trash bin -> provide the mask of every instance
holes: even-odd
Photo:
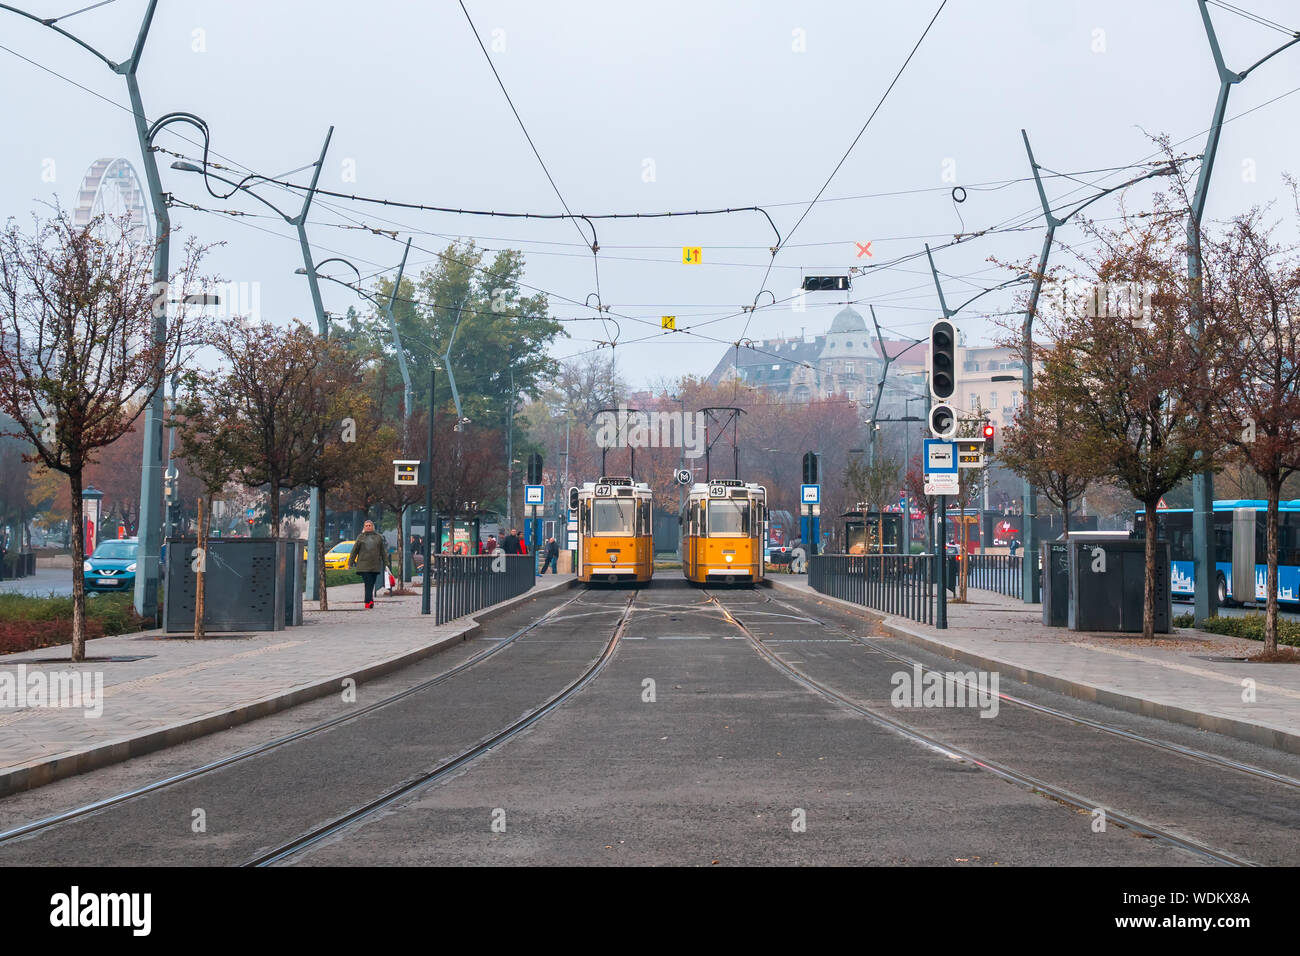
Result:
[[[1141,539],[1127,540],[1072,540],[1068,542],[1070,596],[1068,625],[1071,630],[1114,632],[1141,632],[1143,623],[1145,542]],[[1157,542],[1154,575],[1155,603],[1154,632],[1171,633],[1169,547],[1167,542]]]
[[[1046,541],[1041,544],[1042,604],[1042,622],[1046,627],[1065,627],[1069,624],[1070,588],[1068,541]]]

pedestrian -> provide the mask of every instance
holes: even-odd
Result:
[[[558,563],[558,546],[555,538],[551,536],[548,540],[545,550],[545,559],[540,573],[544,575],[549,567],[552,574],[557,573]]]
[[[516,555],[520,553],[520,541],[516,529],[511,528],[509,533],[503,539],[501,543],[502,550],[508,555]]]
[[[490,534],[485,545],[485,553],[493,554],[497,551],[498,543],[495,534]]]
[[[373,521],[365,520],[362,533],[356,540],[349,557],[348,567],[360,573],[364,586],[364,606],[368,609],[374,608],[374,594],[376,582],[380,573],[388,569],[388,549],[384,538],[376,532]]]

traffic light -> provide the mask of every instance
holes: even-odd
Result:
[[[932,324],[930,335],[930,345],[928,361],[931,394],[938,401],[943,402],[949,400],[955,393],[956,330],[953,323],[945,319],[940,319]]]
[[[954,409],[946,404],[938,404],[931,409],[929,421],[930,430],[936,439],[948,440],[955,436],[957,428],[957,418]]]
[[[576,487],[570,487],[569,492],[569,510],[577,512],[579,505],[579,489]]]
[[[803,484],[816,484],[818,480],[818,474],[817,457],[814,452],[808,451],[803,457]]]
[[[995,426],[990,422],[985,421],[983,425],[982,430],[982,434],[985,440],[984,451],[986,456],[991,455],[994,450]]]
[[[849,287],[849,281],[848,276],[804,276],[801,287],[805,291],[846,291]]]
[[[541,455],[535,451],[529,454],[527,469],[527,483],[531,485],[538,485],[542,484],[542,470],[543,460]]]

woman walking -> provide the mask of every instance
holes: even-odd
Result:
[[[382,536],[376,532],[373,521],[367,520],[363,526],[363,531],[354,544],[349,559],[349,568],[360,572],[364,585],[364,605],[368,610],[374,607],[374,592],[377,578],[388,566],[388,554],[386,542]]]

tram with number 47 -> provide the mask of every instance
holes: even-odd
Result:
[[[689,490],[680,517],[680,551],[684,576],[694,584],[746,583],[754,585],[763,580],[765,573],[764,551],[767,519],[766,492],[764,486],[735,479],[715,479],[694,485]]]
[[[631,477],[601,476],[598,480],[569,489],[569,507],[577,516],[576,576],[585,583],[649,582],[653,574],[653,514],[652,491],[647,483],[634,481]]]

